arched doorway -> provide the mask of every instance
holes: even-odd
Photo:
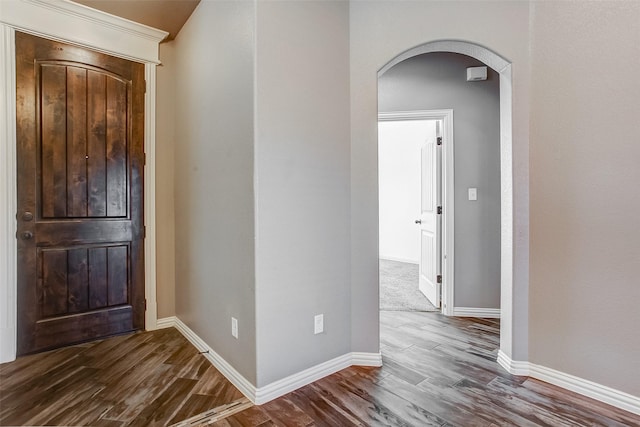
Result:
[[[512,371],[511,361],[513,357],[514,309],[514,256],[514,228],[513,159],[512,136],[512,78],[511,63],[501,56],[487,48],[470,42],[454,40],[440,40],[423,44],[410,49],[396,56],[383,66],[378,72],[378,78],[400,62],[418,55],[437,52],[459,53],[479,60],[498,73],[500,82],[500,184],[501,190],[500,213],[501,225],[500,229],[501,259],[500,311],[501,316],[500,335],[500,349],[498,361],[507,370]]]

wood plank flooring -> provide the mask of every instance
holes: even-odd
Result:
[[[640,417],[593,400],[539,381],[507,374],[496,363],[499,340],[499,321],[488,319],[448,318],[436,313],[396,312],[381,312],[381,340],[384,366],[380,368],[351,367],[261,406],[255,406],[214,423],[217,427],[242,426],[453,426],[469,427],[478,426],[640,426]]]
[[[45,425],[136,426],[170,425],[206,411],[240,400],[248,401],[231,383],[174,328],[131,334],[19,358],[13,362],[0,365],[0,425]]]
[[[487,319],[449,318],[436,313],[403,312],[381,312],[381,342],[384,364],[381,368],[350,367],[261,406],[254,406],[174,329],[133,334],[24,357],[0,367],[0,425],[36,425],[149,426],[178,424],[182,426],[209,425],[221,427],[238,426],[461,426],[465,427],[524,426],[640,426],[640,417],[539,381],[507,374],[495,363],[499,342],[499,321]]]

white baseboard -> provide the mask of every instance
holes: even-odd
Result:
[[[352,365],[359,366],[379,367],[382,366],[382,357],[381,353],[373,353],[355,352],[351,352],[352,361]]]
[[[405,263],[418,265],[419,264],[419,260],[410,259],[397,257],[380,255],[379,259],[383,260],[400,262]]]
[[[266,403],[274,399],[297,389],[334,373],[353,365],[368,366],[382,366],[382,359],[380,353],[348,353],[343,355],[272,383],[257,390],[255,404],[261,404]]]
[[[255,404],[256,387],[234,368],[223,358],[210,347],[192,330],[177,317],[173,316],[168,318],[158,319],[157,328],[166,327],[174,327],[193,345],[200,351],[203,352],[203,356],[209,360],[234,386]]]
[[[499,350],[497,360],[498,364],[504,368],[508,372],[513,375],[522,376],[530,376],[530,366],[529,362],[515,361],[508,356],[501,350]]]
[[[640,415],[640,397],[636,396],[569,374],[546,367],[527,362],[511,360],[508,356],[499,350],[498,359],[498,363],[511,374],[527,376],[552,384],[608,404],[635,414]]]
[[[382,366],[382,358],[380,353],[368,353],[354,352],[346,354],[284,378],[262,387],[257,388],[252,384],[211,348],[186,325],[178,318],[174,316],[157,320],[157,328],[175,327],[189,341],[200,351],[207,352],[202,354],[235,386],[249,399],[254,403],[258,405],[266,403],[285,394],[353,365],[362,366]]]
[[[257,388],[246,379],[210,347],[176,316],[158,319],[157,328],[174,327],[199,350],[208,352],[203,354],[222,374],[248,398],[254,403],[260,405],[350,366],[382,366],[381,353],[366,353],[354,352],[345,354],[262,387]],[[640,397],[635,396],[597,383],[549,368],[524,361],[515,361],[499,350],[497,361],[506,371],[514,375],[527,376],[538,379],[636,414],[640,415]],[[486,314],[476,317],[487,317]]]
[[[177,322],[178,320],[176,316],[171,316],[165,318],[157,319],[156,324],[156,329],[162,329],[172,327],[176,327],[177,329]]]
[[[500,318],[501,312],[500,308],[486,308],[464,307],[455,307],[453,311],[453,316],[462,317],[492,318]]]

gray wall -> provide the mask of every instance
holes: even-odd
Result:
[[[253,169],[254,53],[255,3],[249,2],[202,1],[175,40],[176,62],[176,135],[175,157],[176,315],[248,380],[256,383],[256,370]],[[231,316],[238,318],[239,340],[231,337]]]
[[[162,65],[157,68],[156,151],[156,285],[158,318],[170,317],[175,315],[175,212],[174,208],[175,200],[174,184],[175,134],[175,50],[173,42],[160,44],[160,58]]]
[[[256,119],[256,260],[258,387],[350,352],[349,225],[350,206],[349,171],[349,19],[347,2],[258,2],[257,18]],[[324,313],[325,333],[313,335],[314,314]]]
[[[640,61],[640,2],[534,2],[531,143],[531,362],[584,378],[640,397],[640,192],[636,186],[640,181],[640,84],[637,77]]]
[[[413,57],[394,66],[379,78],[379,112],[446,109],[452,108],[454,112],[454,151],[455,217],[454,221],[455,243],[455,285],[454,302],[456,307],[500,308],[500,140],[499,79],[497,73],[489,68],[487,81],[466,82],[466,68],[485,65],[475,59],[462,55],[450,53],[431,53]],[[468,187],[478,187],[478,201],[469,201],[467,195]]]
[[[350,352],[349,222],[350,218],[349,179],[349,37],[348,2],[202,2],[175,40],[176,62],[175,212],[176,230],[176,315],[254,385],[260,387]],[[325,333],[313,334],[314,315],[324,313]],[[233,339],[230,334],[230,316],[238,317],[240,340]]]

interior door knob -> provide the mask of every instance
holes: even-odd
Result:
[[[29,211],[25,211],[22,215],[22,219],[25,221],[31,221],[33,218],[33,214],[30,212]]]
[[[31,231],[24,231],[21,236],[23,240],[28,240],[32,239],[34,235],[33,234]]]
[[[416,224],[420,224],[423,222],[419,219],[416,219],[415,222]]]

